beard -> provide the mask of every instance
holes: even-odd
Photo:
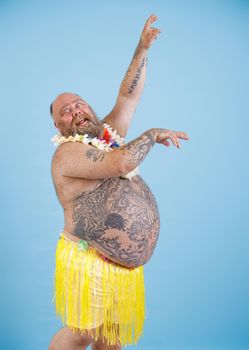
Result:
[[[80,135],[88,134],[89,137],[95,137],[99,138],[102,134],[102,132],[103,128],[101,123],[97,123],[89,120],[87,120],[84,125],[77,125],[74,128],[72,133],[73,137],[76,133]]]
[[[90,137],[92,138],[96,137],[98,138],[102,136],[103,132],[103,126],[102,124],[97,117],[94,111],[92,111],[93,116],[91,116],[85,113],[74,118],[72,122],[70,135],[75,136],[76,133],[80,135],[82,135],[86,134]]]

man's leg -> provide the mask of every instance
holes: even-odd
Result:
[[[62,328],[55,334],[50,343],[48,350],[85,350],[89,344],[90,344],[94,341],[93,340],[90,336],[86,335],[74,334],[73,333],[69,327],[66,326]]]
[[[117,344],[110,346],[112,345],[108,345],[106,341],[102,340],[93,340],[92,344],[91,345],[91,350],[120,350],[122,349],[121,344],[119,340],[117,340]],[[118,334],[119,332],[119,327],[117,330]],[[101,330],[102,332],[102,328],[101,326]]]
[[[107,345],[107,344],[100,341],[94,341],[91,346],[91,349],[94,350],[120,350],[122,349],[121,345],[117,344],[119,345],[112,345],[114,346]]]

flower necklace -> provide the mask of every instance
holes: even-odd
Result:
[[[56,146],[60,145],[67,142],[80,142],[85,144],[89,144],[97,149],[107,151],[107,152],[111,151],[115,148],[125,145],[125,139],[117,134],[117,131],[112,129],[111,126],[106,123],[103,124],[104,130],[103,137],[101,138],[94,137],[94,138],[89,137],[87,133],[82,135],[77,134],[74,136],[65,137],[59,133],[51,138],[51,140],[54,144]],[[131,180],[131,178],[139,174],[139,168],[137,167],[127,174],[121,177]]]

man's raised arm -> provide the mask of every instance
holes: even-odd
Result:
[[[160,32],[159,29],[151,27],[151,24],[157,20],[157,16],[151,15],[146,22],[144,27],[137,47],[129,67],[121,84],[117,100],[114,107],[110,113],[104,118],[103,122],[109,123],[112,127],[116,129],[121,136],[125,137],[131,122],[134,113],[144,88],[146,73],[147,53],[152,43]]]

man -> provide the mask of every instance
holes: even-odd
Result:
[[[156,142],[170,147],[169,139],[177,148],[181,147],[179,139],[189,140],[186,133],[162,129],[150,129],[134,140],[124,145],[118,135],[125,138],[145,83],[147,54],[150,47],[161,31],[150,26],[158,18],[152,14],[146,22],[133,58],[121,85],[116,103],[113,109],[103,120],[99,121],[90,105],[78,95],[70,93],[60,94],[51,105],[51,112],[56,128],[61,132],[60,145],[54,155],[52,163],[52,175],[58,198],[64,210],[65,224],[56,249],[55,293],[56,311],[61,317],[65,325],[52,339],[49,350],[83,350],[91,343],[92,350],[119,349],[124,345],[136,343],[142,333],[145,311],[143,272],[143,266],[152,256],[159,234],[159,217],[155,198],[141,177],[131,172],[142,162]]]

